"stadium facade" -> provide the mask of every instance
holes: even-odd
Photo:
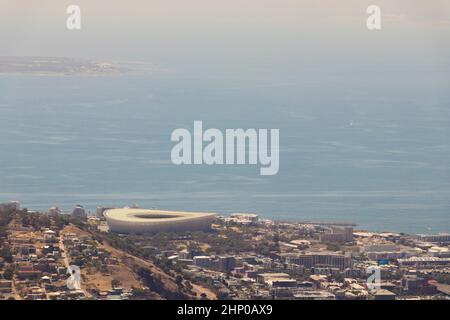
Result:
[[[209,230],[216,214],[212,213],[198,212],[170,211],[154,210],[130,208],[125,208],[121,209],[111,209],[103,212],[111,232],[121,233],[144,234],[162,232],[175,232],[192,231]]]

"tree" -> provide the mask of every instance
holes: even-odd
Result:
[[[340,246],[339,245],[330,243],[331,244],[327,244],[327,250],[332,251],[338,251],[340,250]]]
[[[4,271],[3,276],[3,278],[7,280],[11,280],[13,279],[14,271],[14,267],[10,266]]]
[[[143,280],[146,285],[147,286],[152,290],[154,290],[155,286],[155,282],[153,276],[152,277],[152,273],[149,269],[143,268],[139,268],[137,271],[137,273]]]
[[[0,257],[2,257],[6,262],[11,263],[13,262],[13,257],[11,252],[9,248],[9,247],[4,246],[6,247],[1,248],[0,251]]]
[[[116,279],[112,279],[111,284],[112,288],[115,288],[120,286],[121,284],[121,282],[120,281]]]
[[[227,300],[229,298],[229,294],[228,291],[224,290],[219,290],[218,295],[219,296],[217,296],[219,300]]]
[[[7,231],[5,230],[8,230],[4,227],[0,227],[0,238],[6,238],[7,236]]]
[[[190,281],[185,281],[185,286],[189,291],[193,289],[193,287]]]
[[[179,286],[181,286],[183,282],[183,277],[179,275],[177,275],[175,279],[176,284]]]

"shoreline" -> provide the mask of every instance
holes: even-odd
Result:
[[[257,213],[260,219],[269,220],[275,223],[285,223],[327,226],[352,227],[359,231],[374,233],[393,233],[409,235],[425,235],[446,234],[450,233],[450,230],[428,230],[408,231],[392,228],[385,228],[371,227],[365,223],[361,223],[357,221],[339,220],[317,220],[301,218],[302,217],[289,219],[273,217],[273,215],[261,213]],[[29,206],[22,204],[22,208],[25,208],[31,212],[48,213],[49,208],[56,206],[49,206],[45,207],[44,205],[33,206]],[[204,210],[189,208],[181,210],[177,207],[170,208],[164,207],[152,207],[151,209],[165,210],[198,211],[206,211]],[[95,217],[95,211],[97,207],[104,207],[101,205],[94,206],[90,205],[84,207],[87,211],[89,216]],[[228,217],[239,211],[231,212],[220,212],[212,210],[205,210],[209,212],[214,212],[219,216],[224,216]],[[60,208],[62,214],[71,214],[71,209],[68,209],[66,206],[60,207],[57,204],[56,207]],[[119,208],[121,206],[115,206]]]

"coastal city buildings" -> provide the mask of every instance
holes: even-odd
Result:
[[[16,202],[0,203],[1,230],[0,237],[0,299],[109,299],[261,299],[320,300],[379,300],[450,299],[450,243],[445,235],[413,235],[393,233],[380,233],[356,230],[354,226],[263,220],[255,214],[236,214],[229,216],[208,216],[202,225],[207,227],[194,231],[175,229],[147,233],[133,232],[123,234],[110,223],[108,212],[115,210],[101,207],[92,216],[79,204],[69,215],[54,207],[45,212],[27,211]],[[134,208],[119,212],[150,215],[152,222],[163,218],[163,227],[181,215],[160,217],[161,211]],[[80,288],[68,288],[71,275],[68,268],[75,266],[80,269]],[[370,272],[374,267],[380,271],[379,286],[374,289],[370,284]]]

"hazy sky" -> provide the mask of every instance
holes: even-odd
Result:
[[[116,0],[0,0],[0,34],[1,40],[0,55],[44,55],[126,60],[145,60],[157,63],[189,65],[212,64],[234,65],[247,63],[276,65],[277,61],[286,61],[298,63],[322,62],[338,60],[383,60],[387,57],[398,60],[433,61],[447,65],[450,54],[450,0],[424,1],[420,0],[279,0]],[[371,32],[366,29],[366,9],[371,3],[381,6],[383,18],[383,31]],[[70,31],[65,28],[66,9],[69,4],[78,4],[82,11],[82,31]]]

